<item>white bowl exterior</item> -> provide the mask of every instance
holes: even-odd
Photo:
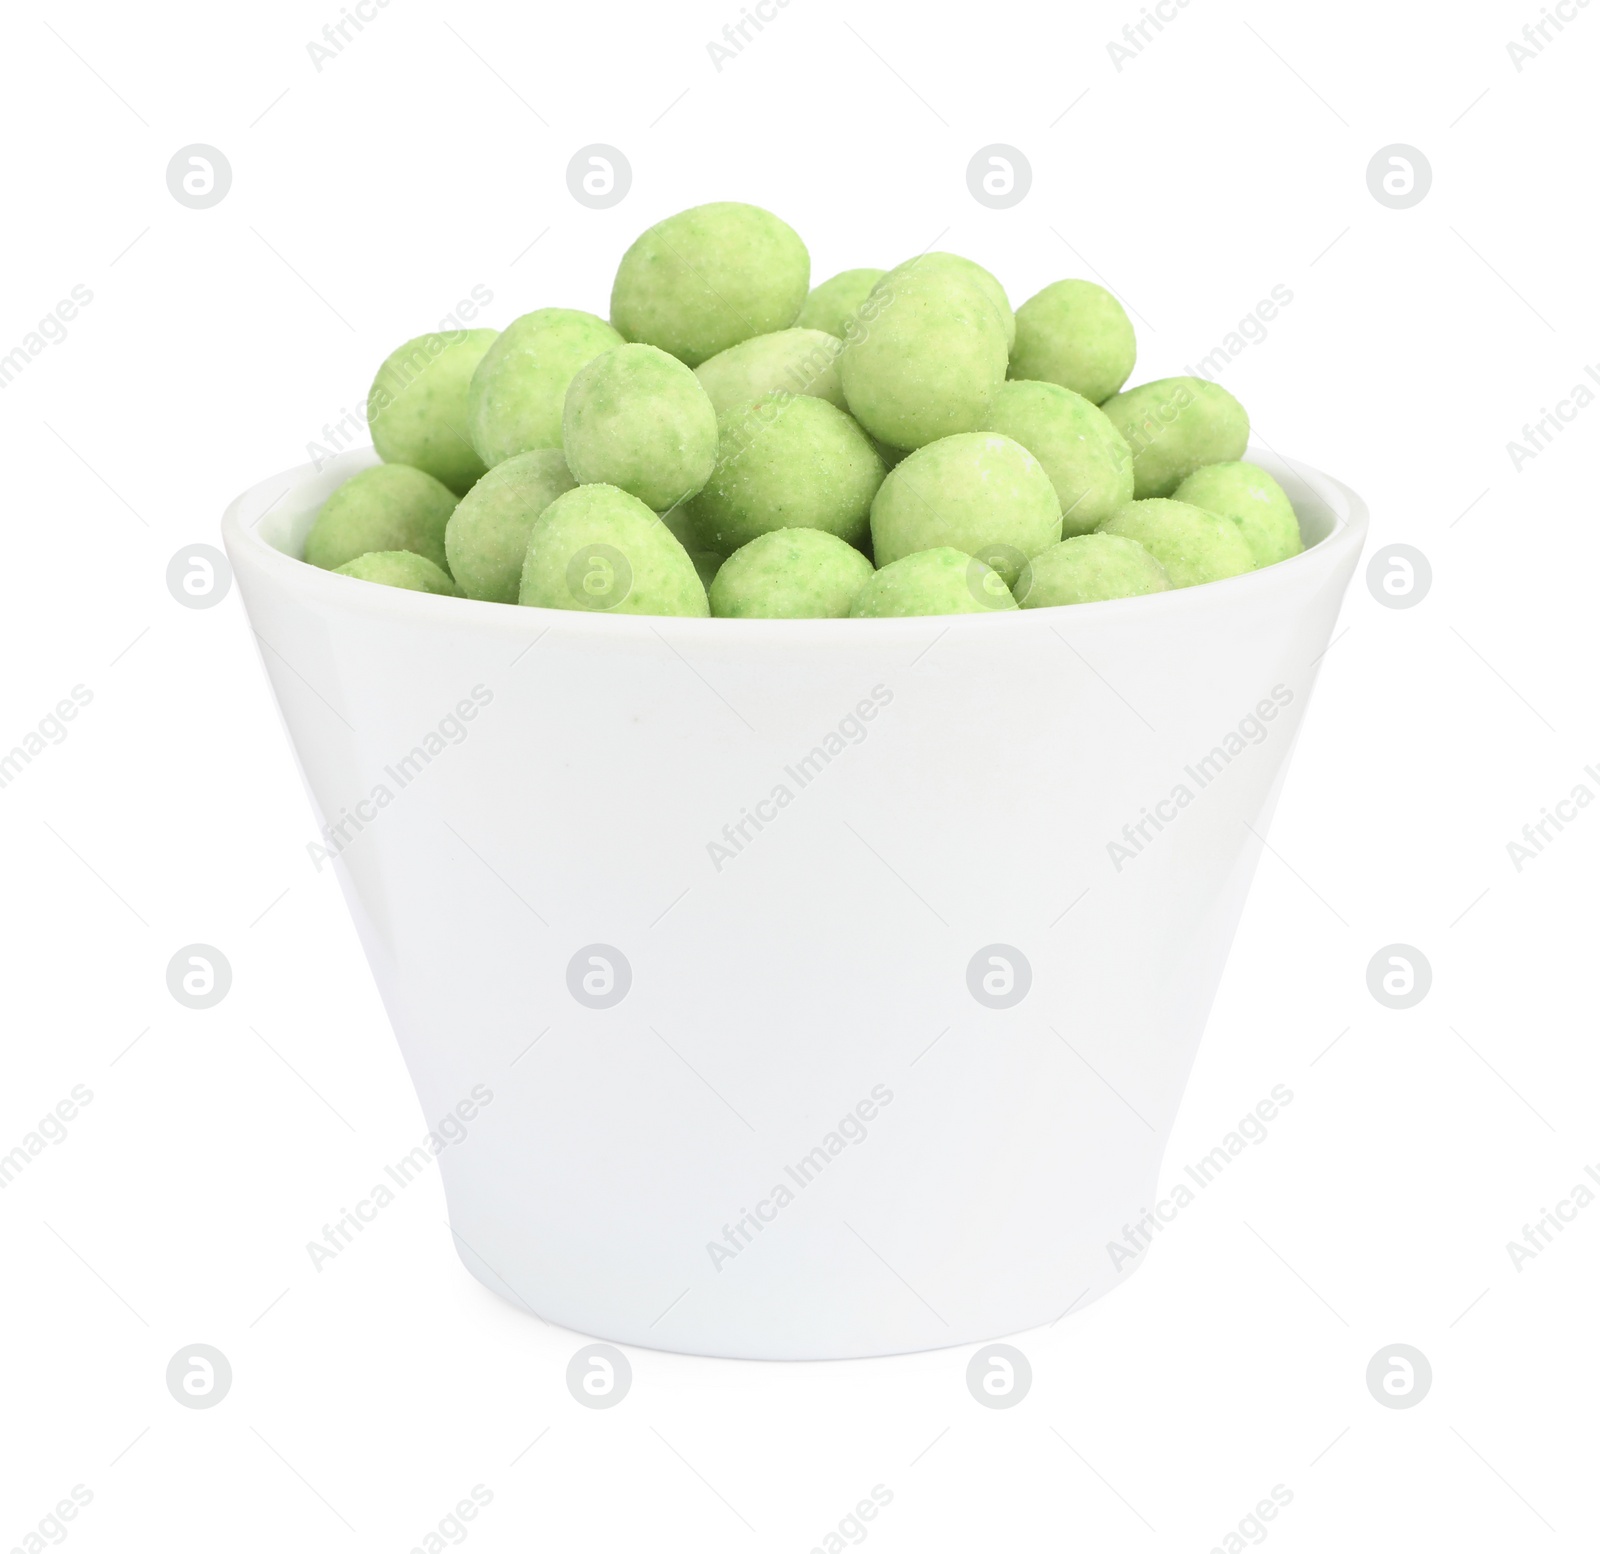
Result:
[[[885,621],[699,621],[544,611],[427,596],[341,578],[292,560],[324,495],[373,456],[369,449],[262,483],[228,510],[225,544],[321,825],[354,814],[330,851],[430,1127],[466,1102],[475,1115],[438,1157],[460,1255],[485,1285],[553,1322],[616,1341],[691,1353],[780,1359],[865,1356],[968,1343],[1046,1323],[1095,1299],[1125,1276],[1109,1249],[1154,1204],[1157,1172],[1301,718],[1365,533],[1365,510],[1338,482],[1256,452],[1294,498],[1310,549],[1265,571],[1168,595],[1014,614]],[[1013,1008],[985,1008],[968,990],[968,961],[994,943],[1020,948],[1032,967],[1032,988]],[[568,992],[568,961],[594,943],[620,948],[632,970],[628,995],[608,1009],[585,1008]],[[761,801],[772,816],[735,851],[725,834]],[[800,762],[833,730],[841,747],[802,785]]]

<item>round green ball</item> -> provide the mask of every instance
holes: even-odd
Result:
[[[1240,460],[1249,440],[1249,417],[1242,404],[1221,386],[1199,377],[1174,377],[1150,382],[1109,398],[1101,407],[1128,443],[1133,455],[1136,499],[1171,496],[1181,481],[1205,465]]]
[[[337,573],[373,583],[428,593],[461,597],[463,592],[450,577],[427,558],[410,551],[397,550],[366,553],[332,569]]]
[[[563,409],[563,448],[569,469],[580,484],[602,483],[617,486],[660,512],[699,490],[711,473],[717,450],[717,416],[695,373],[673,356],[649,344],[627,344],[597,356],[572,377]]]
[[[660,516],[663,523],[689,554],[703,585],[708,591],[717,572],[727,557],[726,551],[705,549],[687,511],[690,504],[684,503],[663,512]]]
[[[1229,519],[1179,500],[1155,498],[1131,501],[1102,526],[1101,533],[1126,537],[1139,543],[1156,558],[1175,588],[1184,588],[1253,571],[1255,564],[1239,527]]]
[[[446,525],[457,504],[457,496],[431,475],[405,464],[380,464],[358,472],[339,486],[324,502],[308,533],[303,552],[305,562],[330,570],[372,552],[409,551],[427,558],[442,570],[448,567],[445,537]]]
[[[914,553],[948,547],[983,560],[999,572],[1008,586],[1016,581],[1026,560],[1061,539],[1060,501],[1043,467],[1024,446],[999,433],[973,432],[947,437],[916,450],[887,475],[870,509],[874,557],[882,568]]]
[[[914,273],[925,275],[948,273],[969,280],[989,299],[1002,323],[1008,353],[1016,336],[1016,319],[1003,286],[992,273],[971,259],[950,252],[934,251],[916,256],[891,270],[884,279],[889,282],[900,276]]]
[[[1014,593],[1021,608],[1053,607],[1135,596],[1169,590],[1173,586],[1162,566],[1149,551],[1133,539],[1110,533],[1091,533],[1065,539],[1034,557],[1024,569]]]
[[[554,500],[538,518],[531,529],[521,577],[518,601],[523,606],[647,615],[704,617],[710,614],[705,589],[687,552],[654,512],[637,498],[612,485],[594,484],[578,486]]]
[[[691,549],[688,553],[700,582],[709,599],[709,591],[718,572],[726,559],[719,553]]]
[[[522,315],[501,332],[477,365],[468,388],[467,415],[471,442],[481,461],[490,468],[529,449],[561,448],[563,403],[573,375],[596,356],[624,343],[617,331],[593,314],[572,309],[544,308]]]
[[[926,271],[911,270],[886,277],[861,306],[859,332],[847,340],[840,361],[841,382],[850,411],[871,435],[896,448],[914,449],[949,435],[976,430],[985,422],[1005,373],[1007,356],[1003,325],[990,298],[964,274],[936,266]]]
[[[718,416],[737,406],[751,403],[775,391],[823,398],[843,411],[846,407],[838,374],[838,358],[843,348],[841,340],[828,333],[814,329],[797,327],[750,338],[716,355],[694,369]]]
[[[1020,306],[1016,315],[1016,337],[1011,354],[1010,375],[1018,379],[1054,382],[1099,405],[1119,390],[1132,371],[1136,357],[1135,331],[1124,308],[1110,292],[1087,280],[1067,279],[1052,283]]]
[[[1017,604],[1000,575],[979,560],[952,547],[940,547],[901,558],[873,573],[850,608],[851,619],[977,613],[1017,609]]]
[[[1052,382],[1008,381],[1000,387],[984,429],[1015,439],[1036,458],[1051,481],[1061,506],[1063,536],[1088,534],[1134,495],[1134,475],[1131,451],[1120,433],[1097,407],[1081,395]]]
[[[710,587],[709,598],[712,616],[732,618],[842,618],[848,616],[853,602],[873,574],[873,566],[858,549],[831,534],[815,528],[788,528],[766,532],[740,548],[722,565]]]
[[[513,456],[495,465],[459,502],[445,529],[445,546],[451,573],[467,597],[501,603],[517,603],[521,572],[531,528],[546,506],[576,485],[559,448],[539,448]]]
[[[469,386],[475,370],[497,336],[494,330],[479,329],[422,335],[406,342],[387,357],[376,374],[367,401],[368,421],[375,449],[385,462],[411,465],[433,476],[460,496],[484,473],[485,465],[472,444],[467,406]]]
[[[887,272],[876,268],[856,268],[839,273],[811,290],[795,321],[797,327],[820,330],[842,339],[847,339],[849,326],[870,293]]]
[[[699,206],[673,215],[645,231],[624,254],[611,291],[611,322],[627,340],[656,346],[694,367],[742,340],[792,326],[808,294],[810,257],[799,235],[775,215],[749,204],[723,202]]]
[[[1282,486],[1266,471],[1253,463],[1238,461],[1205,466],[1184,479],[1174,492],[1174,498],[1229,518],[1239,526],[1257,567],[1270,565],[1300,553],[1304,547],[1297,516]]]
[[[731,410],[720,419],[717,459],[710,478],[688,505],[690,522],[701,548],[730,554],[761,534],[778,529],[812,528],[826,531],[853,545],[866,541],[869,513],[884,478],[883,464],[866,435],[852,418],[823,399],[781,393]]]

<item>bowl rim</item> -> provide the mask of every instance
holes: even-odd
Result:
[[[517,642],[556,626],[620,643],[646,638],[712,646],[802,639],[812,646],[924,639],[931,625],[940,631],[975,632],[1017,630],[1011,622],[1033,618],[1050,625],[1111,623],[1137,611],[1150,613],[1152,627],[1214,608],[1231,613],[1256,598],[1333,569],[1362,550],[1370,516],[1361,496],[1334,476],[1253,443],[1243,456],[1277,478],[1305,487],[1333,524],[1328,533],[1295,556],[1249,573],[1166,592],[1081,604],[962,614],[872,618],[779,619],[664,616],[553,609],[430,594],[371,583],[313,566],[277,548],[258,532],[259,523],[278,503],[312,481],[326,481],[330,470],[354,473],[379,461],[370,445],[346,450],[331,460],[297,466],[260,480],[234,498],[220,520],[223,543],[235,571],[253,569],[322,608],[386,622],[495,632]],[[245,511],[280,485],[282,489],[250,523]],[[1299,518],[1308,504],[1291,496]]]

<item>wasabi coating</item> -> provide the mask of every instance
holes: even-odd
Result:
[[[977,613],[1017,609],[1017,604],[1000,575],[979,560],[952,547],[940,547],[904,557],[875,572],[850,607],[850,618],[872,618]]]
[[[886,470],[894,468],[909,455],[909,450],[893,447],[876,438],[869,438],[885,466]]]
[[[368,553],[404,550],[423,556],[443,570],[448,567],[445,539],[446,524],[457,504],[457,497],[435,477],[404,464],[379,464],[359,472],[340,485],[324,502],[308,533],[304,549],[304,561],[331,570]]]
[[[459,502],[445,529],[445,547],[451,573],[466,597],[508,604],[517,604],[522,567],[533,523],[550,503],[576,485],[559,448],[539,448],[514,456],[495,465]]]
[[[725,559],[720,554],[696,550],[688,552],[703,589],[707,592],[708,599],[711,586]]]
[[[571,377],[594,357],[624,343],[617,331],[593,314],[564,308],[544,308],[522,315],[501,332],[477,365],[468,388],[467,417],[471,442],[482,463],[491,468],[514,455],[534,449],[562,447],[562,408]]]
[[[750,403],[779,391],[825,399],[843,411],[846,407],[838,374],[838,358],[843,348],[842,341],[823,331],[798,327],[750,338],[707,360],[694,370],[719,417],[737,405]]]
[[[533,524],[523,566],[518,602],[525,606],[631,614],[700,617],[710,614],[705,589],[687,552],[656,515],[639,499],[612,485],[582,485],[557,498]]]
[[[850,323],[877,283],[888,272],[875,268],[857,268],[841,272],[812,289],[795,321],[797,327],[819,330],[833,335],[842,340],[848,338]]]
[[[770,530],[739,549],[722,565],[710,587],[709,598],[712,616],[730,618],[844,618],[874,571],[871,563],[854,547],[824,531],[812,528]]]
[[[660,516],[663,523],[689,554],[704,587],[709,591],[713,579],[727,557],[726,552],[703,548],[689,516],[688,502],[662,512]]]
[[[992,303],[1004,329],[1008,353],[1016,335],[1016,319],[1003,286],[992,273],[971,259],[949,252],[934,251],[918,255],[889,271],[884,280],[892,282],[898,276],[915,272],[922,274],[953,273],[971,281]]]
[[[745,339],[791,327],[808,295],[810,258],[799,235],[775,215],[749,204],[722,202],[691,208],[666,219],[641,234],[623,256],[613,286],[610,305],[612,325],[629,341],[650,344],[672,354],[692,368]]]
[[[945,436],[976,430],[986,419],[1005,374],[1007,358],[1004,330],[996,309],[982,289],[962,273],[938,266],[888,275],[861,307],[859,332],[847,342],[839,365],[848,409],[870,434],[895,448],[914,449]]]
[[[1170,496],[1182,480],[1206,465],[1239,460],[1247,447],[1250,421],[1244,408],[1227,390],[1207,380],[1191,377],[1176,377],[1152,381],[1109,398],[1101,407],[1128,443],[1134,457],[1135,499]]]
[[[1273,477],[1254,463],[1239,461],[1205,466],[1179,483],[1173,498],[1227,517],[1239,526],[1257,567],[1270,565],[1300,553],[1304,548],[1298,520],[1286,493]]]
[[[1034,557],[1025,568],[1014,591],[1020,607],[1024,609],[1079,604],[1166,591],[1173,586],[1161,564],[1137,541],[1118,534],[1092,533],[1065,539]]]
[[[366,401],[369,425],[375,449],[385,462],[409,465],[433,475],[459,497],[484,473],[485,465],[472,444],[467,407],[469,385],[478,364],[497,336],[494,330],[480,329],[421,335],[400,346],[381,364]]]
[[[695,373],[673,356],[649,344],[627,344],[600,355],[577,372],[568,388],[563,413],[563,448],[570,471],[580,484],[602,483],[617,486],[660,512],[699,490],[711,473],[717,450],[717,416]]]
[[[948,547],[983,560],[998,572],[1009,588],[1017,579],[1026,560],[1061,539],[1060,503],[1045,471],[1033,455],[1011,438],[995,433],[964,433],[942,439],[915,451],[887,475],[871,507],[871,530],[875,559],[882,568],[915,553]]]
[[[812,528],[826,531],[851,544],[862,544],[867,537],[869,513],[884,478],[883,464],[864,432],[849,416],[826,401],[808,396],[770,395],[752,405],[737,406],[720,418],[717,459],[708,482],[686,507],[698,548],[730,554],[761,534],[778,529]]]
[[[1052,283],[1020,306],[1016,315],[1016,338],[1011,352],[1010,371],[1012,378],[1053,382],[1070,389],[1098,405],[1120,389],[1130,375],[1136,359],[1136,334],[1124,308],[1110,292],[1088,280],[1066,279]]]
[[[369,553],[355,558],[333,569],[336,573],[373,583],[428,593],[460,597],[463,592],[450,577],[427,558],[410,551],[396,550]]]
[[[1154,556],[1176,589],[1228,578],[1254,569],[1254,561],[1238,526],[1231,520],[1181,501],[1157,498],[1131,501],[1102,526],[1101,534],[1124,536],[1137,542]]]
[[[984,428],[1013,438],[1036,458],[1051,481],[1062,508],[1062,534],[1068,536],[1087,534],[1133,497],[1134,477],[1131,449],[1107,417],[1086,398],[1053,382],[1009,381],[1000,387]]]

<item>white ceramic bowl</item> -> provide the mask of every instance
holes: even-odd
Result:
[[[222,523],[227,548],[296,752],[338,873],[429,1124],[452,1135],[439,1160],[460,1257],[488,1287],[553,1322],[616,1341],[697,1354],[770,1358],[862,1357],[969,1343],[1043,1324],[1102,1295],[1123,1277],[1107,1248],[1152,1205],[1159,1164],[1274,803],[1367,523],[1361,500],[1335,480],[1253,451],[1294,500],[1309,549],[1269,570],[1159,596],[1017,613],[895,620],[726,621],[554,612],[424,595],[342,578],[294,560],[321,500],[374,455],[368,450],[268,479],[235,501]]]

